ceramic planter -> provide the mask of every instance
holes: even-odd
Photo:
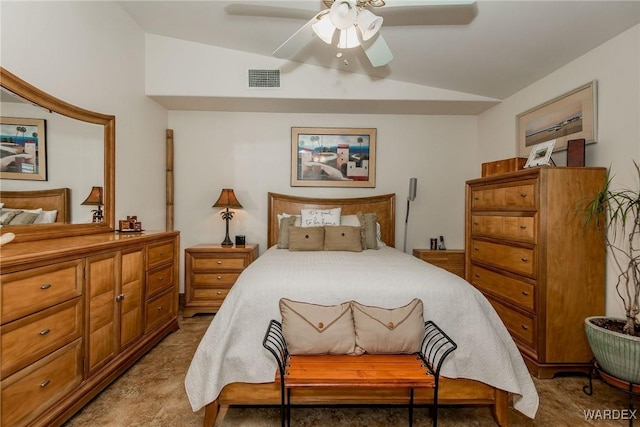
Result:
[[[594,324],[589,320],[607,317],[601,316],[593,316],[585,319],[585,331],[592,351],[601,369],[607,373],[619,379],[635,384],[640,384],[640,337],[628,335],[605,329]],[[622,319],[614,319],[622,321]]]

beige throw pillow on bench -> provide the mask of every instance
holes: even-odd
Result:
[[[356,344],[354,325],[350,303],[346,302],[338,305],[327,306],[290,300],[282,297],[279,302],[279,306],[282,318],[282,327],[283,333],[289,353],[293,355],[314,355],[331,354],[335,355],[356,354],[355,342]]]
[[[413,299],[410,303],[402,307],[390,309],[363,305],[355,301],[351,301],[356,337],[356,351],[360,353],[380,354],[413,353],[418,351],[424,334],[423,302],[419,299]]]

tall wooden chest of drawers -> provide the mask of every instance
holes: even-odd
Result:
[[[201,244],[185,249],[185,299],[183,316],[189,317],[196,313],[216,313],[222,304],[226,296],[242,271],[254,261],[259,256],[259,244],[249,244],[245,246],[223,247],[218,244]]]
[[[606,169],[600,168],[538,167],[510,173],[467,181],[466,188],[466,278],[488,298],[516,342],[531,373],[539,378],[549,378],[562,371],[588,371],[592,357],[584,331],[584,317],[605,314],[605,248],[595,229],[585,228],[581,208],[602,186],[606,178]]]

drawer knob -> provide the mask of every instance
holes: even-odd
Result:
[[[524,198],[527,196],[527,193],[520,193],[520,195],[523,199]]]
[[[221,291],[217,291],[217,295],[222,295],[222,292]]]
[[[528,261],[527,257],[521,257],[521,261],[526,262]]]
[[[46,284],[41,285],[40,289],[45,290],[51,288],[52,285],[48,283]]]
[[[479,248],[478,247],[474,247],[475,252],[476,251],[479,251]]]
[[[528,327],[525,325],[521,325],[522,329],[524,330],[528,330]]]
[[[160,256],[164,256],[165,254],[165,252],[161,251],[160,254]]]
[[[477,200],[476,201],[480,199],[477,197],[473,197],[473,200]]]
[[[222,262],[223,261],[219,260],[218,259],[217,264],[222,264]]]
[[[50,380],[46,380],[40,383],[40,387],[45,387],[50,384],[51,381]]]
[[[527,291],[522,291],[522,293],[521,291],[522,295],[527,296],[529,295],[529,292]]]
[[[475,277],[479,278],[480,277],[479,273],[475,273]]]
[[[480,224],[477,222],[472,223],[477,226],[478,225]]]
[[[164,310],[163,309],[162,305],[161,307],[160,305],[157,310],[160,311]]]
[[[115,300],[119,302],[119,301],[123,301],[125,297],[125,295],[124,294],[120,294],[116,296]]]
[[[527,228],[525,225],[520,225],[520,227],[519,228],[523,230]]]
[[[161,281],[165,280],[164,279],[164,277],[163,276],[159,276],[158,280]]]
[[[221,280],[222,278],[222,276],[217,276],[217,280]]]
[[[42,336],[47,335],[50,331],[50,329],[48,328],[46,328],[42,330],[38,333]]]

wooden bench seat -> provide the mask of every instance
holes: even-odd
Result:
[[[291,390],[295,388],[322,387],[395,388],[405,388],[410,390],[408,402],[409,416],[409,426],[413,425],[413,397],[415,388],[434,388],[433,411],[433,425],[437,427],[437,394],[440,368],[444,359],[458,346],[432,322],[425,322],[425,335],[419,352],[412,354],[365,354],[360,356],[338,355],[289,355],[279,322],[272,320],[267,331],[263,344],[273,355],[279,365],[274,379],[281,384],[281,410],[282,426],[290,425],[291,399]]]

